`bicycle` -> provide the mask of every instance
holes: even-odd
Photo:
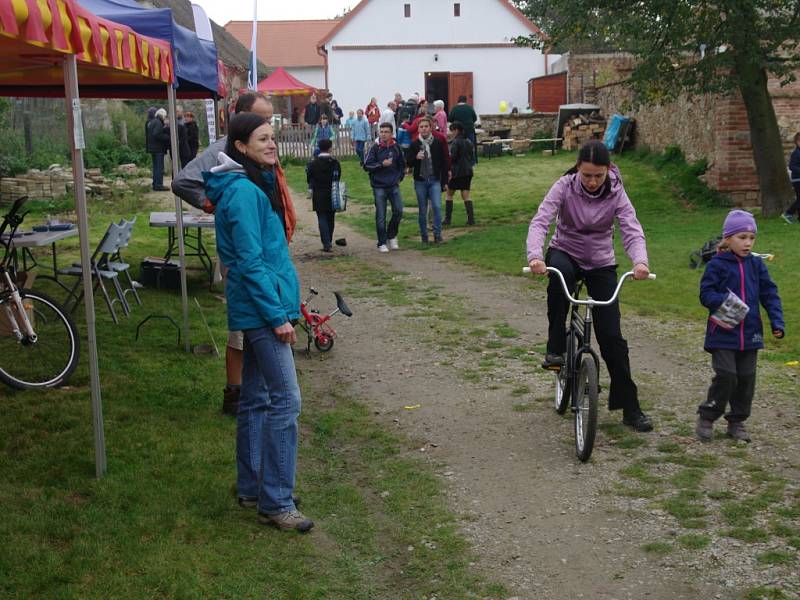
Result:
[[[13,265],[13,253],[14,238],[25,234],[16,232],[28,212],[19,212],[28,197],[23,197],[16,200],[0,226],[0,241],[5,251],[0,266],[0,380],[17,389],[36,389],[56,387],[65,384],[77,366],[79,355],[79,336],[73,321],[60,304],[41,292],[17,287],[17,274]]]
[[[333,292],[337,302],[337,308],[330,313],[325,315],[320,314],[318,310],[309,307],[309,303],[314,296],[318,295],[318,291],[310,286],[308,298],[300,304],[300,308],[303,319],[298,323],[307,332],[307,350],[309,354],[312,341],[317,349],[321,352],[327,352],[333,347],[337,332],[327,323],[335,314],[341,313],[348,317],[352,317],[352,313],[339,292]]]
[[[554,372],[555,382],[554,404],[557,414],[564,414],[570,405],[574,416],[575,448],[578,459],[583,462],[589,461],[593,448],[596,434],[599,390],[599,358],[591,343],[592,311],[594,307],[612,305],[617,299],[623,283],[634,274],[630,270],[620,277],[613,295],[606,301],[597,301],[588,296],[585,300],[578,299],[584,282],[578,282],[574,296],[570,294],[562,273],[554,267],[546,267],[547,271],[556,275],[559,279],[565,296],[570,304],[570,316],[567,334],[566,354],[563,366],[549,369]],[[524,267],[522,272],[531,273],[530,267]],[[585,312],[581,316],[579,308],[585,306]],[[651,273],[647,279],[656,279],[656,275]]]

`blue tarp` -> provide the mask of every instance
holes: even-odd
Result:
[[[609,151],[614,152],[621,141],[620,136],[623,126],[627,124],[630,119],[618,114],[613,115],[605,133],[603,141]]]
[[[172,45],[177,87],[179,91],[193,91],[204,90],[215,95],[218,88],[217,53],[215,43],[198,39],[194,32],[177,24],[174,20],[170,9],[149,9],[142,6],[134,0],[78,0],[78,3],[96,15],[127,26],[140,34],[169,41]]]

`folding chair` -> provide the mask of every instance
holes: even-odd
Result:
[[[113,304],[119,301],[126,316],[130,315],[130,309],[120,286],[117,272],[109,268],[108,263],[110,258],[118,249],[123,229],[115,223],[111,223],[92,256],[90,260],[90,267],[95,283],[93,287],[93,294],[99,286],[115,324],[119,323]],[[75,276],[77,279],[64,302],[65,308],[73,312],[82,299],[85,291],[81,288],[83,269],[81,263],[75,263],[70,268],[60,269],[58,273],[69,276]],[[105,285],[104,280],[112,281],[117,298],[111,300]]]
[[[136,221],[136,215],[129,221],[122,218],[118,224],[121,229],[121,233],[119,243],[117,250],[110,258],[108,264],[108,268],[118,273],[124,273],[127,280],[127,287],[123,288],[123,298],[127,293],[132,292],[138,305],[143,305],[136,289],[139,282],[134,282],[130,275],[130,264],[126,263],[121,255],[121,249],[128,247],[132,235],[132,231]]]

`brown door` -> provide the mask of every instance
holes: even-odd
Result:
[[[448,95],[452,106],[456,104],[460,96],[466,96],[469,104],[473,105],[473,72],[451,72],[449,75],[449,91]]]

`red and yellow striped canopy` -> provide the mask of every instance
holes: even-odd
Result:
[[[161,83],[166,84],[174,82],[171,47],[169,42],[140,35],[126,26],[98,17],[82,7],[74,0],[0,0],[0,95],[3,88],[34,89],[38,86],[63,86],[62,56],[74,53],[78,59],[80,85],[117,85],[126,86]]]

